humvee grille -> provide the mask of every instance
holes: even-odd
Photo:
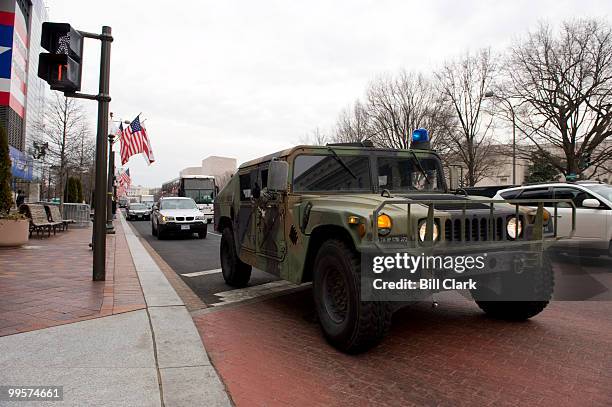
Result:
[[[498,241],[507,240],[505,220],[503,217],[496,217],[492,219],[492,223],[490,226],[488,217],[477,217],[479,218],[465,219],[464,237],[463,241]],[[446,219],[444,227],[444,231],[445,241],[456,242],[462,241],[461,230],[461,219]]]

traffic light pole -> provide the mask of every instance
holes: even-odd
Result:
[[[101,40],[100,76],[99,81],[99,91],[97,95],[70,92],[66,92],[64,96],[94,100],[98,101],[98,113],[96,145],[95,183],[93,243],[93,281],[105,281],[106,241],[107,197],[107,178],[106,167],[109,105],[111,99],[109,94],[110,72],[110,60],[111,44],[113,40],[111,27],[103,26],[101,35],[80,31],[79,32],[83,37]]]
[[[107,185],[108,183],[107,192],[107,206],[106,233],[110,234],[114,234],[115,232],[113,224],[113,217],[112,206],[113,196],[114,174],[114,158],[113,143],[114,135],[109,133],[108,138],[108,162]]]

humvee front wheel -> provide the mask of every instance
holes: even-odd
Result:
[[[525,290],[531,290],[530,295],[535,300],[529,301],[505,301],[500,297],[496,300],[497,295],[490,290],[482,291],[472,291],[472,295],[477,305],[481,309],[489,316],[498,319],[510,321],[524,321],[538,314],[544,310],[552,297],[554,286],[554,274],[550,262],[546,256],[542,257],[541,261],[536,257],[526,260],[520,267],[517,274],[531,276],[530,285],[525,287]]]
[[[248,283],[250,279],[252,268],[251,266],[241,261],[236,252],[236,248],[233,233],[231,228],[227,227],[223,229],[222,234],[220,248],[220,256],[222,272],[225,282],[229,285],[235,287],[245,287]]]
[[[346,243],[340,240],[328,240],[322,245],[317,254],[314,265],[313,295],[322,330],[327,340],[335,347],[342,351],[349,353],[357,353],[367,350],[380,342],[387,332],[391,323],[392,310],[386,302],[369,302],[361,301],[360,282],[360,257]]]

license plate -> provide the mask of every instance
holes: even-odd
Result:
[[[138,215],[139,218],[142,218],[143,215]]]
[[[190,229],[190,225],[181,225],[181,230],[188,230]]]

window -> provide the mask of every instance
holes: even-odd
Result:
[[[332,191],[371,192],[369,157],[365,156],[344,156],[336,157],[332,155],[300,155],[294,161],[293,184],[293,191],[298,192],[321,191]]]
[[[525,189],[518,197],[518,199],[524,200],[524,199],[528,200],[533,199],[533,202],[523,203],[520,205],[533,206],[537,206],[539,200],[548,199],[552,199],[552,191],[547,187],[545,188],[539,188]],[[544,203],[543,207],[549,207],[553,206],[552,203]]]
[[[242,174],[239,176],[240,190],[240,200],[242,201],[246,201],[250,200],[251,196],[251,173],[246,173],[248,174]]]
[[[499,195],[504,199],[515,199],[520,194],[521,190],[519,189],[517,190],[513,190],[504,192]]]
[[[571,199],[574,203],[577,208],[582,207],[582,203],[585,199],[594,197],[577,188],[569,187],[555,187],[554,190],[555,199]],[[557,207],[571,207],[570,203],[560,203]]]
[[[174,209],[197,209],[195,202],[191,199],[165,199],[161,201],[161,208],[159,208],[163,210]]]
[[[442,173],[438,160],[433,158],[423,158],[419,157],[420,165],[423,171],[419,167],[413,157],[378,157],[378,184],[381,189],[387,189],[391,191],[425,190],[430,191],[443,190]]]

